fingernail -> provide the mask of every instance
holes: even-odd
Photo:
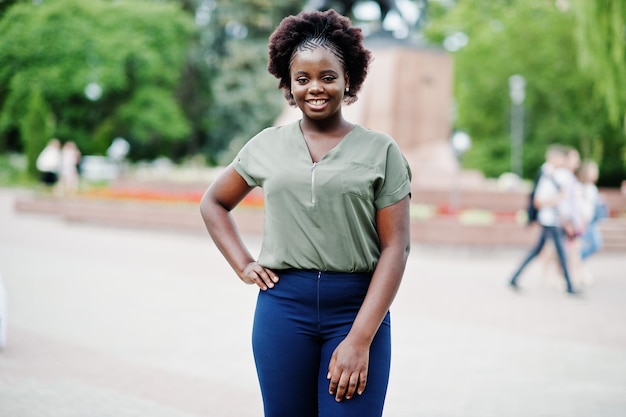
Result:
[[[279,279],[278,276],[274,276],[273,279],[274,282],[278,282]]]

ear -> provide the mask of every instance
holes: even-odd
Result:
[[[346,84],[346,92],[349,91],[350,85],[350,78],[348,73],[346,72],[344,75],[345,80]]]

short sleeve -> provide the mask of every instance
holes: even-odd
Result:
[[[555,184],[553,179],[544,174],[540,179],[537,186],[534,199],[541,200],[553,197],[558,191]]]
[[[253,155],[254,140],[248,141],[236,156],[231,164],[231,165],[237,172],[246,182],[251,187],[260,185],[258,180],[251,174],[251,168],[253,163],[251,155]]]
[[[379,186],[375,191],[375,197],[374,204],[377,210],[394,204],[401,200],[407,195],[411,195],[411,185],[410,183],[412,175],[409,164],[395,142],[391,142],[387,149],[383,180]]]

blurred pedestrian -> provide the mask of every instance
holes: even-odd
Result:
[[[61,168],[61,143],[57,138],[52,138],[39,155],[36,161],[36,166],[40,174],[40,179],[42,183],[52,190],[58,181]]]
[[[582,212],[586,227],[581,239],[582,243],[580,250],[580,257],[583,262],[582,267],[583,282],[588,285],[593,282],[593,277],[584,267],[584,262],[601,248],[603,244],[601,233],[598,226],[598,222],[608,216],[608,210],[605,203],[601,200],[596,184],[599,177],[599,171],[597,163],[590,160],[582,162],[578,175],[582,188]]]
[[[582,234],[585,224],[582,212],[582,188],[576,174],[580,166],[580,154],[575,148],[567,147],[565,155],[565,164],[555,172],[555,177],[560,184],[565,195],[559,205],[559,213],[561,217],[561,222],[565,232],[568,241],[572,247]]]
[[[582,206],[582,185],[577,177],[577,173],[580,166],[580,154],[574,147],[563,147],[565,154],[565,162],[563,166],[555,170],[554,177],[560,185],[564,197],[559,204],[557,209],[565,238],[564,245],[568,262],[568,268],[573,284],[577,284],[581,282],[580,274],[582,261],[580,257],[581,237],[586,223],[583,217]],[[541,255],[543,266],[543,279],[546,284],[556,283],[562,275],[562,271],[559,265],[560,261],[554,246],[544,246]]]
[[[572,285],[568,269],[564,231],[562,227],[562,216],[559,209],[567,195],[567,191],[562,188],[566,185],[559,182],[559,176],[562,180],[563,175],[557,175],[560,169],[566,166],[567,160],[567,151],[562,145],[551,145],[546,152],[546,161],[542,167],[540,176],[534,198],[535,205],[538,209],[537,219],[541,227],[541,234],[538,241],[524,259],[509,281],[509,285],[514,289],[518,288],[518,280],[525,267],[536,257],[540,254],[545,244],[546,240],[550,239],[554,244],[566,284],[567,294],[578,294]]]
[[[125,170],[124,167],[124,161],[130,150],[130,143],[125,139],[120,137],[116,137],[112,142],[106,152],[109,159],[114,163],[116,171],[115,174],[117,176],[123,175]]]
[[[201,202],[201,212],[209,233],[241,280],[259,287],[253,332],[253,348],[266,416],[331,417],[381,417],[389,378],[391,347],[389,308],[401,281],[409,250],[410,169],[396,143],[388,136],[351,123],[342,116],[342,104],[354,102],[365,78],[371,54],[364,48],[362,30],[351,25],[349,19],[330,10],[325,12],[305,12],[284,19],[269,39],[269,72],[276,76],[288,102],[302,110],[302,120],[283,126],[265,129],[246,144],[229,167],[208,188]],[[265,216],[263,244],[257,261],[243,243],[229,212],[256,186],[264,188]]]
[[[70,195],[74,194],[78,191],[79,181],[79,174],[78,167],[81,157],[81,153],[76,145],[74,141],[67,141],[63,146],[61,152],[61,167],[59,183],[59,191],[61,195]]]

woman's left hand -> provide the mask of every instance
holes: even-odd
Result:
[[[335,396],[336,401],[340,402],[344,399],[350,399],[356,394],[361,395],[366,387],[369,359],[369,344],[352,342],[349,335],[338,346],[333,353],[329,366],[329,371],[327,377],[330,381],[329,388],[329,393]]]

